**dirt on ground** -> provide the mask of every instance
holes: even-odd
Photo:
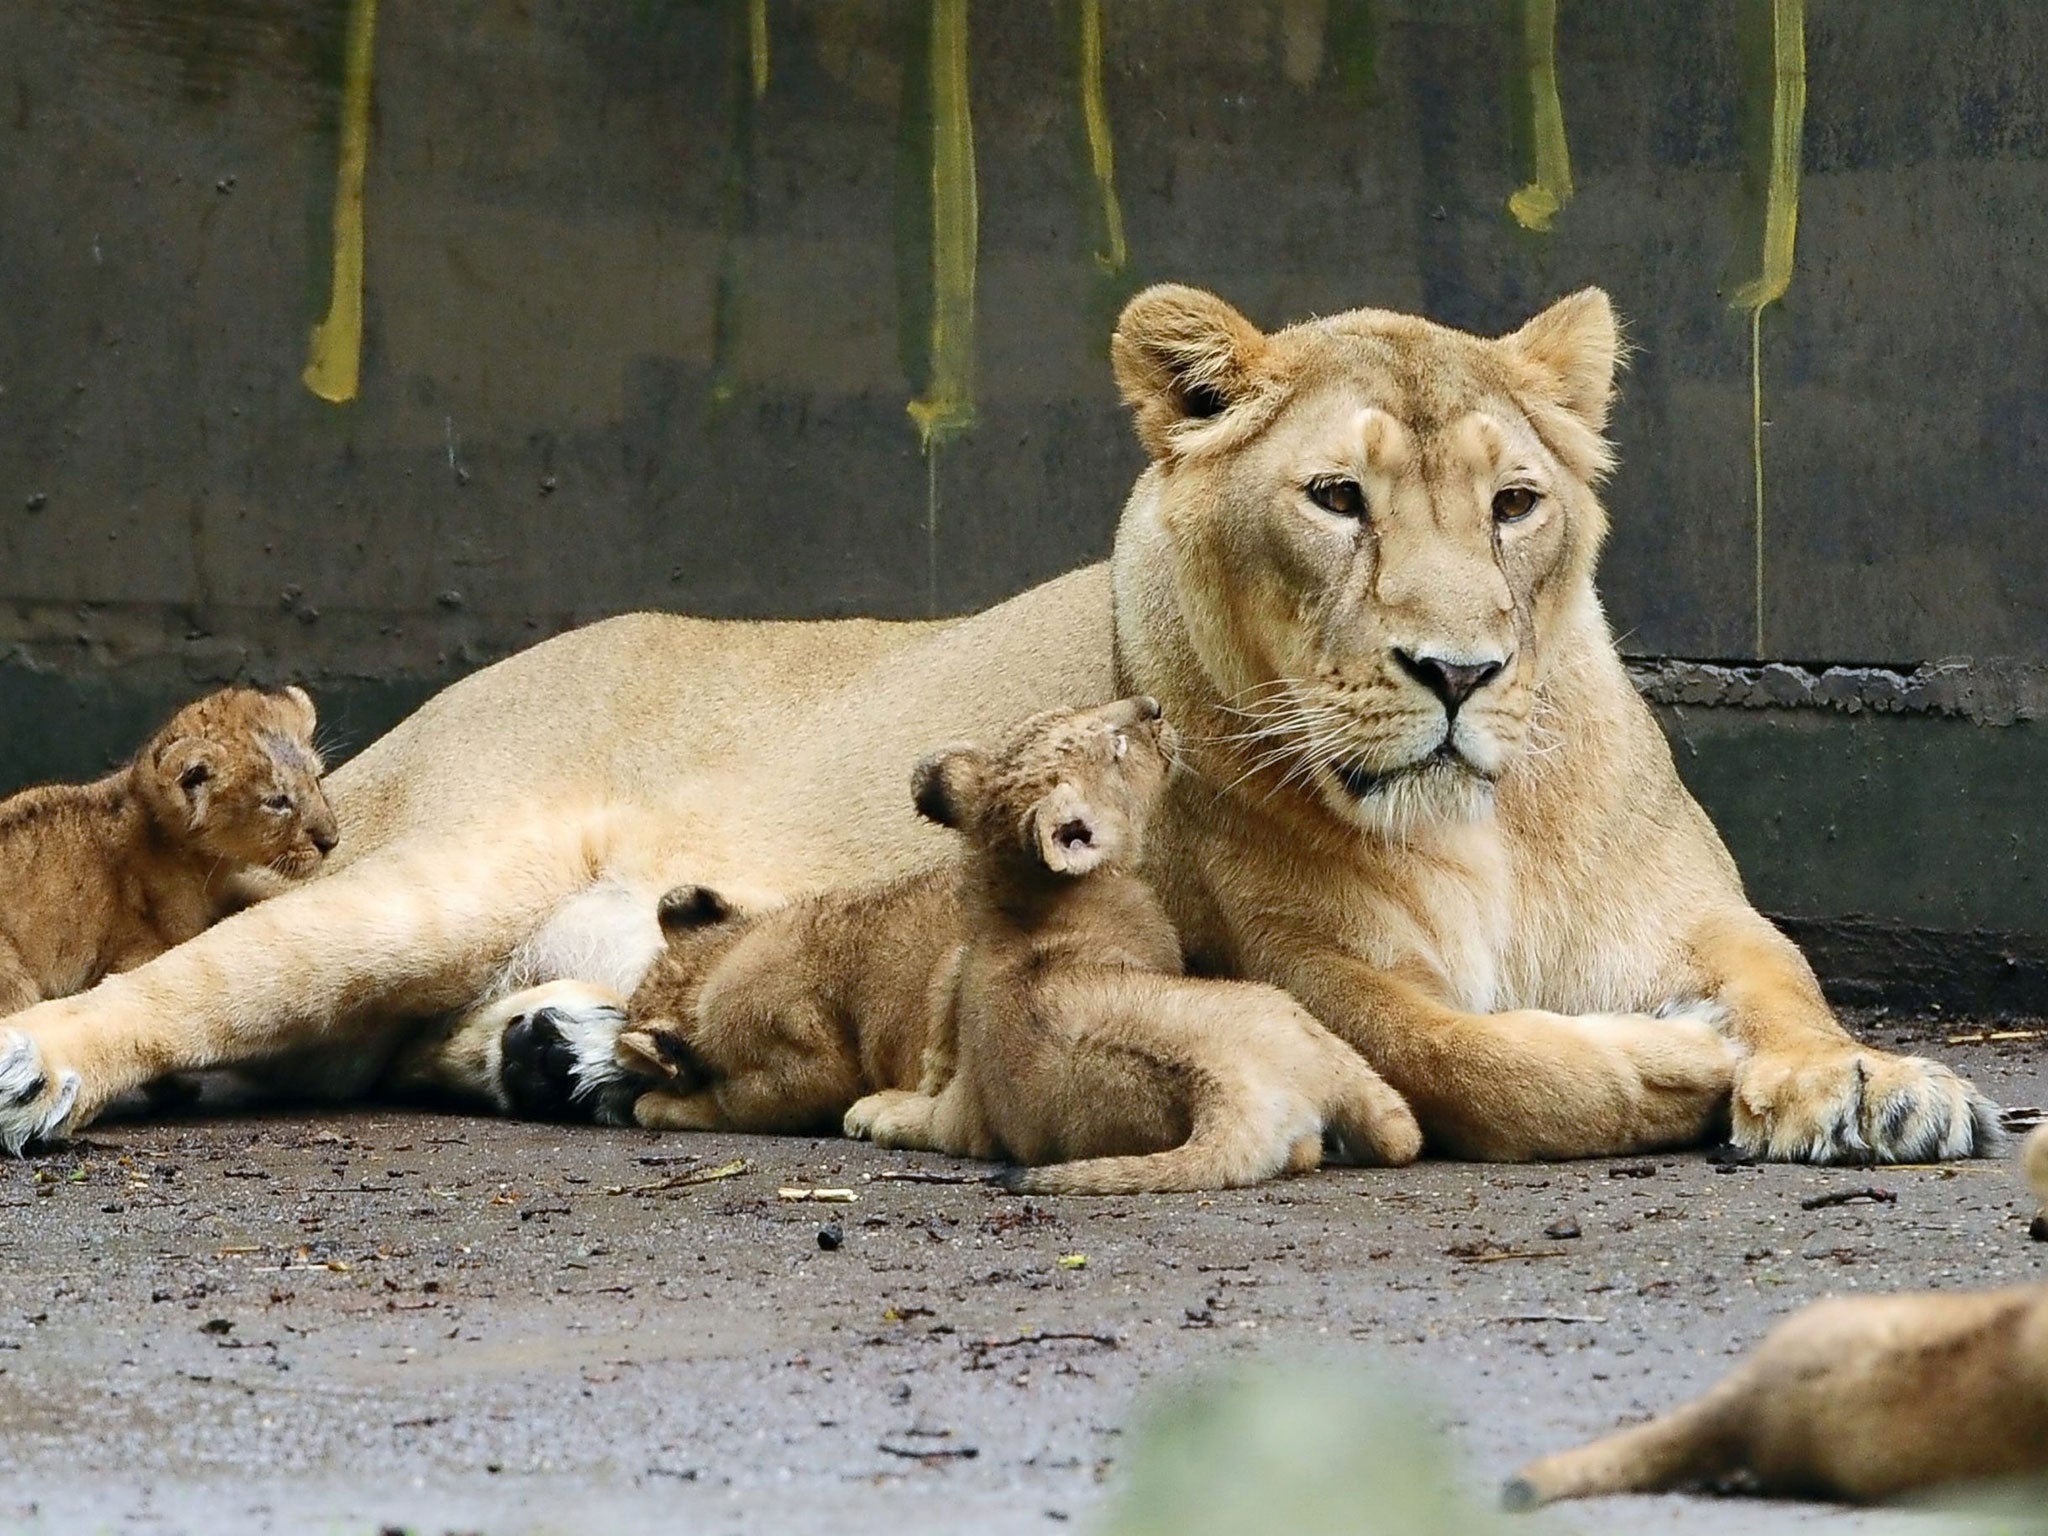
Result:
[[[1419,1388],[1453,1438],[1474,1490],[1489,1491],[1522,1460],[1670,1404],[1713,1380],[1778,1317],[1827,1293],[1986,1286],[2048,1277],[2048,1245],[2028,1240],[2029,1205],[2008,1162],[1872,1170],[1753,1165],[1700,1152],[1550,1166],[1422,1165],[1394,1172],[1337,1170],[1216,1196],[1019,1200],[973,1182],[975,1167],[827,1140],[661,1135],[370,1109],[104,1123],[68,1151],[0,1169],[0,1531],[592,1532],[1036,1532],[1083,1527],[1117,1470],[1135,1410],[1188,1374],[1253,1357],[1387,1363]],[[1923,1532],[1929,1516],[1673,1497],[1586,1505],[1528,1520],[1529,1532]],[[2048,1103],[2048,1044],[2032,1026],[1876,1019],[1874,1040],[1950,1060],[2006,1105]]]

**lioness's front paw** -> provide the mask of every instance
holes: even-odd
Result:
[[[52,1069],[34,1040],[16,1029],[0,1030],[0,1149],[17,1156],[30,1147],[61,1141],[67,1135],[81,1086],[80,1073],[67,1069]]]
[[[618,1062],[617,1038],[627,1022],[623,1011],[608,1001],[558,993],[553,1000],[514,1015],[506,1022],[500,1049],[500,1086],[511,1112],[527,1118],[631,1125],[633,1100],[647,1087],[644,1079],[625,1070]]]
[[[928,1130],[934,1099],[909,1090],[883,1090],[858,1099],[848,1110],[843,1121],[843,1134],[852,1139],[870,1139],[878,1146],[902,1149],[923,1148],[924,1140],[919,1134]]]
[[[1930,1060],[1844,1045],[1805,1055],[1758,1053],[1738,1069],[1733,1096],[1732,1139],[1746,1153],[1775,1160],[1827,1163],[1937,1161],[1989,1154],[2000,1145],[2001,1135],[1998,1108],[1955,1071]]]

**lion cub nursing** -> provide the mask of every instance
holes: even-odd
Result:
[[[83,991],[108,974],[131,969],[319,866],[338,841],[337,821],[321,786],[323,765],[312,741],[317,718],[311,699],[297,686],[274,693],[236,686],[207,696],[179,710],[125,767],[91,784],[36,786],[0,803],[0,1015]]]
[[[1167,778],[1173,738],[1152,699],[1131,699],[1093,710],[1048,712],[1029,719],[997,754],[956,747],[921,764],[913,784],[919,812],[962,833],[967,848],[958,866],[859,891],[811,898],[758,918],[735,918],[712,892],[672,892],[662,909],[670,946],[633,999],[621,1051],[689,1083],[690,1092],[648,1092],[634,1106],[639,1123],[663,1128],[800,1129],[844,1114],[846,1131],[888,1144],[1022,1163],[1003,1182],[1023,1192],[1080,1194],[1229,1187],[1319,1165],[1326,1147],[1347,1162],[1406,1163],[1420,1152],[1420,1128],[1401,1097],[1285,993],[1261,984],[1184,978],[1178,941],[1151,889],[1134,872],[1143,830]]]
[[[1765,1493],[1875,1502],[1938,1484],[2048,1473],[2048,1285],[1974,1293],[1832,1299],[1807,1308],[1779,1326],[1747,1361],[1706,1395],[1659,1419],[1528,1465],[1509,1483],[1505,1499],[1513,1509],[1598,1494],[1659,1492],[1739,1480]],[[2029,1136],[2022,1159],[2035,1196],[2048,1207],[2048,1126]]]

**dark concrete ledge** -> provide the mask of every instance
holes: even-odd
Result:
[[[1946,931],[1912,927],[1861,916],[1805,918],[1779,916],[1776,923],[1807,953],[1832,1001],[1845,1006],[1882,1005],[1904,1011],[1938,1010],[1990,1016],[2048,1014],[2048,937],[2034,933]]]
[[[1659,704],[1766,709],[1828,709],[1850,714],[1866,712],[1931,715],[2002,727],[2048,714],[2048,664],[2012,658],[1955,659],[1903,667],[1867,666],[1730,665],[1701,661],[1642,658],[1628,660],[1630,675],[1643,696]]]

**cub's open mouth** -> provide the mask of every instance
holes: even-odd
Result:
[[[1092,831],[1086,822],[1076,819],[1067,822],[1058,827],[1054,834],[1055,841],[1063,848],[1070,851],[1083,847],[1092,846]]]

